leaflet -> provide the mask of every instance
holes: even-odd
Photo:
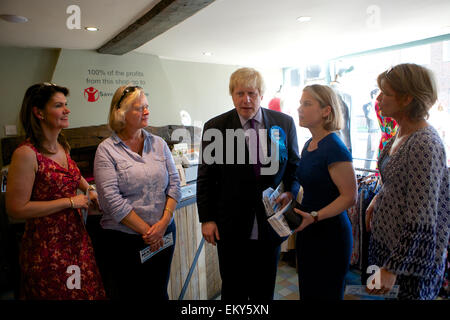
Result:
[[[284,186],[282,181],[276,189],[270,188],[264,190],[262,198],[268,220],[267,220],[272,227],[277,233],[280,237],[284,237],[289,236],[292,232],[285,218],[284,213],[290,208],[292,204],[292,199],[285,207],[281,208],[281,204],[275,202],[278,197],[284,192]]]
[[[276,213],[280,208],[280,204],[275,202],[278,197],[284,192],[284,186],[282,181],[274,191],[274,189],[270,187],[263,192],[263,202],[266,210],[266,214],[268,218],[269,217]]]
[[[399,290],[399,285],[394,285],[392,289],[387,293],[386,294],[372,295],[366,292],[365,288],[367,287],[363,285],[347,285],[345,289],[345,294],[350,295],[355,295],[367,298],[371,298],[378,297],[393,299],[397,298]]]
[[[289,209],[292,204],[292,200],[290,200],[288,204],[279,211],[273,215],[269,218],[268,219],[269,224],[271,225],[273,229],[277,232],[280,237],[284,237],[288,236],[293,233],[289,226],[284,215],[285,212]]]
[[[170,246],[174,244],[173,237],[173,232],[171,232],[163,237],[164,244],[161,248],[157,250],[152,252],[150,249],[150,246],[147,247],[143,249],[139,252],[141,261],[141,264],[145,262],[157,253]]]

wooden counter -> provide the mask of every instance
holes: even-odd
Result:
[[[175,221],[177,229],[176,234],[176,244],[171,268],[171,272],[168,290],[169,298],[176,301],[179,297],[202,239],[201,226],[198,219],[197,206],[195,202],[194,203],[179,207],[174,214]],[[221,286],[221,280],[219,272],[217,253],[217,248],[206,242],[205,241],[184,296],[183,300],[199,300],[214,299],[220,294]]]

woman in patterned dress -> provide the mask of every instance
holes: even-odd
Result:
[[[383,183],[382,187],[367,209],[367,227],[372,231],[369,249],[369,265],[377,265],[380,269],[379,276],[374,277],[373,282],[367,284],[367,291],[373,294],[381,294],[389,292],[395,284],[399,286],[399,299],[434,299],[437,295],[442,283],[445,267],[445,254],[450,232],[449,173],[446,162],[445,148],[436,130],[427,123],[428,112],[437,99],[437,93],[433,74],[427,68],[414,64],[400,64],[380,74],[377,79],[381,92],[377,98],[383,117],[393,117],[399,125],[396,137],[389,140],[379,156],[378,163]]]
[[[60,299],[66,300],[75,299],[105,299],[105,293],[95,259],[92,245],[79,211],[89,207],[87,195],[77,195],[77,188],[85,192],[89,190],[91,199],[97,202],[97,194],[81,175],[79,169],[69,155],[69,145],[60,130],[69,126],[68,117],[70,111],[67,106],[68,89],[50,83],[42,83],[31,86],[26,92],[20,113],[20,120],[26,134],[26,141],[19,146],[13,154],[9,170],[6,197],[6,207],[9,215],[17,219],[26,219],[25,229],[20,252],[21,280],[21,299],[43,299],[47,300]]]

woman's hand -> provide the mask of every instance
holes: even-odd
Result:
[[[373,212],[376,201],[377,195],[375,195],[368,207],[367,206],[365,218],[366,229],[369,233],[371,230],[371,223],[373,215]]]
[[[88,208],[88,198],[86,195],[82,194],[69,198],[73,201],[73,208],[77,209],[80,208]]]
[[[294,230],[294,232],[298,232],[303,230],[309,225],[314,223],[314,218],[308,213],[300,210],[296,208],[294,208],[294,212],[301,215],[303,217],[302,222],[298,228]]]
[[[372,281],[373,289],[368,289],[370,288],[366,286],[366,291],[370,294],[378,295],[382,295],[388,293],[393,287],[396,281],[396,274],[390,272],[383,268],[382,268],[378,271],[380,272],[379,279],[380,283],[379,284],[379,289],[377,289],[377,282],[376,284],[377,277],[375,277]]]
[[[145,242],[150,246],[150,250],[153,252],[157,251],[158,250],[163,247],[164,243],[164,242],[163,238],[160,239],[153,242]]]
[[[90,205],[93,209],[98,210],[100,210],[100,208],[98,200],[98,193],[94,190],[90,190],[89,193]]]
[[[142,236],[143,239],[146,244],[150,245],[152,251],[158,250],[159,248],[163,246],[163,237],[165,233],[168,226],[164,221],[161,220],[151,226],[147,233]]]

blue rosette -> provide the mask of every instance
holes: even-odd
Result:
[[[270,138],[272,142],[276,144],[278,146],[280,163],[281,162],[285,162],[288,158],[288,153],[286,145],[286,134],[282,128],[278,126],[272,126],[269,131]]]

